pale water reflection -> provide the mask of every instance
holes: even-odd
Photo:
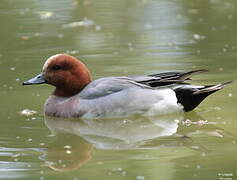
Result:
[[[123,118],[85,119],[68,119],[45,117],[45,124],[57,138],[55,142],[49,144],[41,159],[52,169],[58,171],[67,171],[76,169],[87,163],[92,158],[92,154],[93,149],[110,150],[116,151],[127,150],[151,150],[168,148],[162,154],[168,157],[170,153],[170,149],[177,149],[173,152],[177,152],[184,147],[194,151],[197,151],[201,154],[206,156],[211,150],[204,146],[206,144],[200,144],[191,138],[194,136],[211,136],[221,138],[225,136],[234,138],[234,136],[220,128],[216,127],[214,122],[208,122],[198,115],[192,113],[191,119],[187,119],[189,115],[180,114],[157,117],[146,117],[140,116]],[[103,158],[97,163],[101,164],[105,163]],[[139,157],[147,159],[151,157]]]
[[[163,117],[159,118],[155,117],[141,117],[137,117],[129,118],[119,118],[95,119],[75,120],[61,119],[45,118],[45,122],[47,127],[53,132],[58,133],[64,133],[76,135],[81,137],[90,143],[95,147],[99,149],[131,149],[138,148],[148,140],[161,137],[174,135],[177,131],[179,122],[182,117],[177,116],[176,118],[172,117]]]

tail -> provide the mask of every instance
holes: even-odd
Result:
[[[185,112],[190,111],[197,107],[206,97],[215,92],[221,89],[227,85],[233,82],[234,81],[227,81],[229,82],[221,83],[216,85],[202,86],[184,85],[179,86],[176,88],[174,90],[179,103],[183,105]]]

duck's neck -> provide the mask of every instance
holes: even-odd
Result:
[[[60,97],[70,97],[79,93],[83,90],[81,89],[84,89],[85,85],[84,87],[72,88],[62,88],[56,87],[54,91],[53,90],[53,95]]]

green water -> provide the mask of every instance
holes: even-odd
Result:
[[[194,112],[177,115],[157,117],[132,117],[108,119],[96,119],[80,121],[76,120],[50,119],[44,118],[42,109],[44,101],[54,88],[46,85],[22,87],[21,83],[39,73],[44,62],[51,55],[64,52],[74,55],[83,61],[91,71],[94,79],[106,76],[148,74],[162,71],[200,69],[204,68],[210,71],[194,78],[194,84],[212,84],[236,79],[237,73],[237,23],[237,2],[233,0],[129,0],[102,0],[98,1],[92,0],[77,1],[73,0],[1,0],[0,7],[0,82],[0,105],[1,109],[0,118],[0,179],[55,179],[88,180],[94,179],[135,180],[208,179],[237,179],[237,118],[236,104],[237,100],[237,87],[236,82],[211,96],[198,107]],[[26,108],[38,112],[28,117],[19,113]],[[195,123],[185,123],[187,119]]]

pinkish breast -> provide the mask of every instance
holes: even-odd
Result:
[[[74,96],[69,98],[54,96],[55,95],[51,95],[46,101],[44,107],[44,109],[45,115],[50,116],[61,117],[65,118],[72,117],[79,117],[83,115],[84,113],[77,109],[81,109],[77,107],[80,107],[79,98]]]

